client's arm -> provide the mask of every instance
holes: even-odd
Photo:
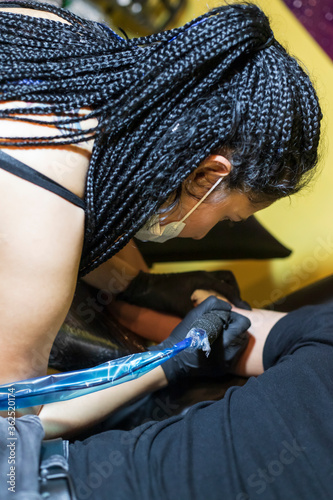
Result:
[[[247,377],[260,375],[264,371],[263,362],[263,352],[265,343],[269,333],[273,327],[286,313],[265,310],[255,309],[248,311],[233,307],[232,310],[233,310],[247,317],[251,322],[251,326],[248,331],[249,335],[249,342],[246,349],[239,360],[234,371],[237,375],[245,376]]]
[[[85,276],[82,280],[92,286],[108,293],[111,298],[107,307],[110,314],[113,317],[122,325],[144,338],[156,342],[160,342],[169,336],[172,330],[180,323],[181,319],[174,315],[161,313],[148,308],[149,302],[147,303],[147,307],[135,305],[119,300],[115,300],[117,295],[128,287],[141,270],[145,276],[149,276],[149,270],[145,263],[143,258],[132,239],[126,246],[113,257]]]
[[[163,369],[159,366],[150,372],[137,379],[90,394],[67,401],[57,402],[43,406],[39,415],[45,431],[45,439],[51,439],[60,436],[65,436],[77,433],[102,421],[110,414],[138,398],[162,388],[168,384]]]
[[[217,339],[212,343],[212,352],[208,358],[199,350],[188,350],[182,351],[148,374],[136,380],[121,385],[68,401],[50,404],[41,409],[40,416],[47,438],[75,433],[97,423],[122,406],[147,393],[152,392],[165,386],[169,383],[177,382],[182,378],[189,378],[201,376],[217,377],[222,375],[228,371],[229,365],[244,347],[247,342],[246,330],[249,326],[249,321],[244,317],[230,311],[231,307],[226,302],[210,297],[207,301],[191,311],[182,322],[175,328],[170,337],[157,347],[159,349],[170,348],[176,343],[184,339],[191,327],[204,328],[209,336]]]
[[[266,340],[269,333],[273,327],[286,313],[258,309],[246,310],[238,308],[232,305],[232,310],[247,317],[251,322],[251,326],[248,331],[249,335],[249,342],[245,350],[234,369],[235,374],[248,377],[260,375],[264,371],[263,364],[263,351]],[[203,301],[213,293],[211,291],[201,290],[196,290],[191,297],[196,306]],[[223,300],[226,299],[214,292],[213,295]]]

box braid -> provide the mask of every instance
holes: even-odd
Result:
[[[42,115],[54,113],[60,118],[56,125],[65,127],[61,136],[19,138],[10,144],[42,146],[78,143],[94,137],[94,145],[86,182],[86,217],[85,240],[79,275],[84,275],[118,252],[173,193],[179,193],[183,182],[208,155],[228,150],[233,169],[226,179],[226,187],[247,192],[253,201],[272,201],[295,192],[303,186],[316,165],[321,115],[317,97],[307,74],[274,38],[267,18],[257,6],[244,3],[219,7],[180,28],[142,38],[124,40],[106,26],[79,18],[71,13],[49,5],[20,0],[16,5],[55,13],[70,24],[11,13],[0,13],[0,91],[2,101],[20,100],[33,103],[32,107],[1,110],[0,117],[41,123]],[[88,130],[77,128],[76,122],[95,117],[98,125]],[[83,106],[92,109],[87,115],[78,117],[77,113]],[[8,140],[1,138],[0,146],[8,146]]]

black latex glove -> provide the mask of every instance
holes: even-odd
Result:
[[[182,318],[193,308],[193,304],[191,300],[191,295],[196,289],[213,290],[224,297],[237,307],[245,309],[251,309],[248,303],[242,300],[237,282],[232,272],[223,270],[210,272],[204,271],[196,271],[181,273],[157,274],[146,273],[141,271],[131,282],[125,291],[118,295],[117,299],[122,300],[135,305],[152,309],[161,312],[175,315]]]
[[[180,324],[176,327],[168,338],[157,346],[150,347],[150,350],[155,350],[169,348],[184,339],[191,328],[202,328],[206,330],[211,346],[211,352],[208,358],[202,350],[189,351],[185,350],[181,352],[161,365],[169,382],[173,383],[184,377],[219,377],[228,372],[238,359],[248,343],[248,336],[247,331],[251,324],[249,319],[239,314],[232,312],[230,304],[215,297],[211,296],[190,312]]]

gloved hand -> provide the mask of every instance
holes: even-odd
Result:
[[[191,300],[191,295],[196,289],[213,290],[227,299],[236,306],[245,309],[251,309],[248,303],[241,299],[238,285],[236,279],[231,271],[216,271],[212,272],[200,271],[196,271],[181,273],[159,274],[149,274],[141,271],[131,282],[125,291],[121,292],[116,298],[138,306],[149,308],[161,312],[172,314],[182,318],[193,308],[193,304]]]
[[[191,351],[185,350],[165,362],[161,365],[169,382],[173,383],[184,377],[219,377],[228,372],[238,359],[248,343],[248,336],[247,331],[251,324],[249,319],[239,314],[232,312],[230,304],[215,297],[211,296],[190,312],[180,324],[176,327],[168,338],[159,345],[150,347],[149,350],[155,350],[169,348],[184,339],[191,328],[201,328],[205,329],[211,344],[211,352],[208,358],[202,350]]]

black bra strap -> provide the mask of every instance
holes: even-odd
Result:
[[[0,150],[0,168],[1,168],[17,176],[54,193],[60,196],[75,205],[85,210],[85,204],[82,199],[52,179],[39,172]]]

